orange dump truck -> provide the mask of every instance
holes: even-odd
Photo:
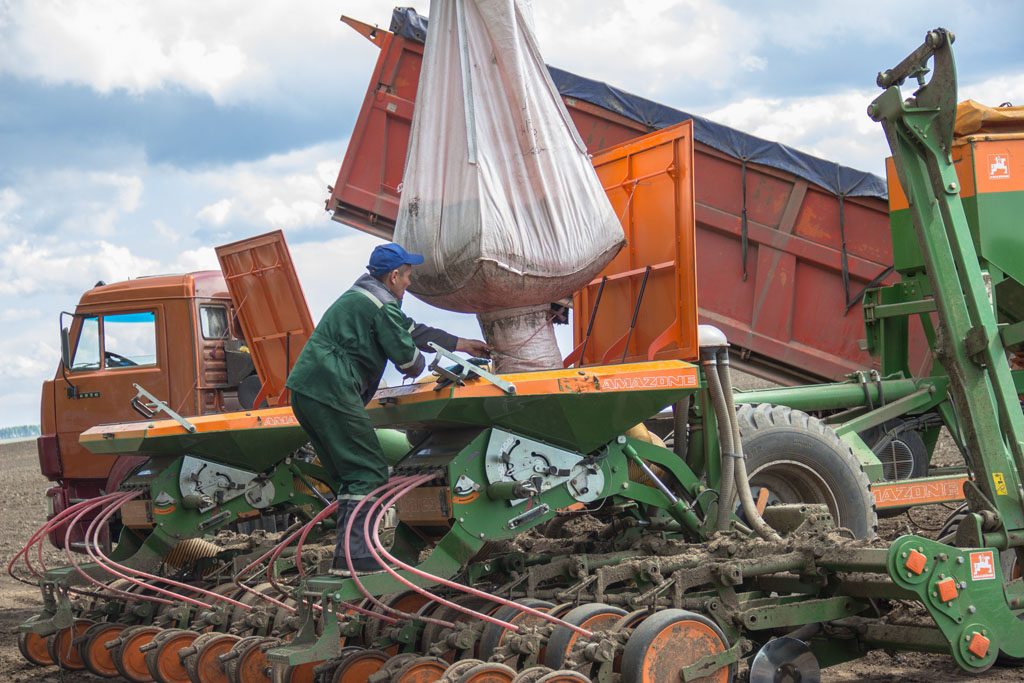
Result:
[[[100,282],[83,294],[73,314],[62,313],[62,359],[53,379],[44,382],[41,397],[41,436],[37,439],[41,473],[56,484],[46,492],[49,516],[79,501],[116,489],[122,478],[145,459],[137,456],[101,457],[79,445],[80,433],[98,424],[132,421],[162,410],[154,399],[181,417],[240,410],[265,403],[284,404],[287,400],[283,381],[314,326],[280,230],[217,248],[222,270],[146,277],[110,284]],[[53,544],[63,548],[64,537],[50,536]],[[72,538],[73,549],[79,549],[80,535]]]

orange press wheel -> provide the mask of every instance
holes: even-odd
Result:
[[[386,652],[379,650],[366,650],[349,655],[343,660],[335,671],[330,683],[366,683],[370,675],[381,669],[390,657]]]
[[[449,665],[437,683],[456,683],[461,677],[464,674],[476,666],[484,663],[482,660],[470,658],[461,660]]]
[[[430,600],[425,596],[415,591],[410,590],[402,592],[389,594],[379,598],[379,601],[388,607],[409,614],[414,614]],[[380,619],[369,617],[363,629],[363,643],[369,647],[375,647],[375,640],[381,635],[385,622]],[[372,611],[379,614],[388,614],[394,617],[398,617],[376,605],[372,607]],[[397,654],[396,650],[390,654]]]
[[[23,632],[18,635],[17,643],[19,650],[24,658],[31,663],[38,666],[46,666],[55,663],[48,652],[47,643],[47,638],[37,633]]]
[[[374,677],[376,679],[385,680],[390,683],[394,674],[406,665],[419,657],[417,653],[404,653],[392,657],[386,661],[383,667],[378,671]]]
[[[106,678],[118,677],[119,673],[113,661],[111,653],[106,647],[107,643],[116,639],[126,627],[123,623],[101,622],[92,625],[82,636],[82,641],[78,646],[80,655],[87,670],[95,675]]]
[[[157,683],[189,683],[188,673],[179,656],[179,652],[193,643],[199,635],[197,632],[183,629],[168,629],[156,635],[148,645],[144,646],[145,652],[144,659],[147,669]]]
[[[230,683],[271,683],[271,678],[267,670],[269,666],[263,645],[280,642],[276,638],[259,636],[249,636],[237,641],[230,650],[229,654],[221,657],[223,667]]]
[[[286,666],[283,671],[277,679],[281,683],[315,683],[316,679],[314,672],[315,668],[324,662],[318,661],[303,664]]]
[[[535,683],[544,676],[552,672],[551,668],[544,666],[534,666],[520,672],[513,680],[512,683]]]
[[[458,679],[456,683],[510,683],[516,676],[516,671],[510,667],[499,663],[484,663],[471,668]]]
[[[144,645],[150,642],[162,629],[152,626],[135,626],[126,629],[122,632],[117,640],[118,644],[111,651],[113,661],[119,673],[125,678],[134,683],[148,683],[154,680],[145,663],[145,654],[139,649]]]
[[[628,613],[624,610],[615,606],[596,603],[588,603],[575,608],[564,615],[562,619],[571,624],[592,631],[600,630],[609,628]],[[554,670],[561,670],[565,659],[582,636],[576,632],[564,626],[556,625],[549,638],[545,650],[544,664]]]
[[[663,681],[678,681],[684,668],[707,656],[719,654],[729,648],[727,638],[718,626],[708,618],[696,613],[678,609],[667,609],[658,612],[644,620],[629,637],[622,657],[621,672],[623,680],[638,683],[659,683]],[[736,667],[734,663],[698,680],[705,683],[730,683],[734,678]]]
[[[436,683],[449,667],[448,662],[438,657],[426,656],[418,656],[394,673],[391,679],[391,683]]]
[[[197,643],[197,653],[186,660],[186,667],[191,683],[229,683],[229,679],[221,661],[220,656],[228,653],[236,642],[240,640],[238,635],[219,633],[213,633],[201,636],[208,639],[201,643]]]
[[[86,619],[75,619],[71,626],[60,630],[46,639],[47,652],[52,662],[57,664],[60,668],[71,671],[84,670],[85,666],[82,660],[77,645],[73,642],[84,634],[94,622]]]
[[[488,660],[503,643],[509,630],[497,624],[488,623],[482,632],[479,643],[479,659]],[[527,613],[511,605],[505,605],[493,613],[493,618],[518,626],[532,626],[541,623],[543,619]],[[525,598],[516,602],[524,606],[532,608],[542,612],[546,612],[555,606],[551,602],[529,598]]]

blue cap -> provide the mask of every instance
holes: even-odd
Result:
[[[424,259],[423,255],[409,253],[402,247],[395,243],[388,243],[377,246],[372,252],[367,269],[373,275],[382,275],[396,269],[405,264],[414,265],[423,263]]]

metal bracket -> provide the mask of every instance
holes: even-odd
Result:
[[[730,648],[720,653],[703,657],[689,666],[680,671],[682,680],[687,682],[706,677],[715,672],[736,662],[752,649],[753,645],[748,639],[741,638]]]
[[[466,380],[476,376],[493,384],[507,394],[516,395],[516,386],[474,364],[471,360],[462,358],[440,347],[431,341],[427,343],[437,354],[428,368],[439,376],[438,385],[434,390],[438,391],[449,383],[453,383],[457,386],[463,386]],[[439,364],[442,358],[448,361],[455,363],[455,367],[443,367]]]
[[[168,404],[160,400],[139,385],[133,383],[133,387],[137,390],[136,396],[131,399],[131,407],[138,413],[147,419],[153,419],[158,413],[163,412],[180,424],[185,429],[190,433],[196,433],[196,427],[186,419],[170,408]],[[148,399],[149,403],[144,403],[142,399]]]

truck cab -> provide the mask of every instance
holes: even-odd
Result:
[[[142,459],[138,457],[100,458],[79,445],[79,434],[93,425],[142,419],[131,406],[140,386],[183,417],[241,409],[239,386],[256,384],[249,397],[250,402],[259,386],[236,319],[224,277],[220,271],[203,271],[184,274],[147,277],[110,284],[100,282],[83,294],[73,314],[61,314],[64,357],[53,378],[43,383],[41,399],[41,433],[38,450],[42,474],[58,484],[47,491],[48,512],[52,515],[74,503],[115,489],[126,474]],[[64,547],[64,538],[50,538],[56,547]]]

